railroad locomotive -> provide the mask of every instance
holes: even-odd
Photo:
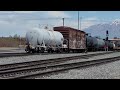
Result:
[[[54,27],[53,30],[46,29],[34,28],[30,30],[26,33],[26,46],[25,51],[28,53],[32,52],[32,53],[37,52],[39,52],[37,53],[42,52],[42,53],[46,51],[50,53],[51,51],[51,53],[56,52],[86,52],[87,50],[89,51],[93,51],[104,50],[104,46],[107,44],[110,50],[114,49],[113,48],[113,44],[97,37],[88,36],[84,31],[79,30],[68,27],[62,26],[58,26],[60,27]]]

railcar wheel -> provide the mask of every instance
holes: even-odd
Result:
[[[32,51],[26,51],[26,53],[30,53]]]
[[[26,52],[27,53],[31,53],[31,50],[29,46],[27,46],[25,50]]]
[[[48,53],[50,53],[50,50],[48,50]]]
[[[41,48],[41,53],[44,53],[45,49],[43,48]]]
[[[30,50],[33,52],[31,53],[35,53],[35,50],[34,49]]]
[[[39,46],[37,49],[37,53],[41,52],[40,51]]]

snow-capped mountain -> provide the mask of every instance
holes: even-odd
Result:
[[[116,20],[110,23],[100,24],[98,24],[94,25],[89,27],[83,30],[87,33],[91,33],[91,36],[100,36],[101,38],[105,38],[106,37],[106,33],[107,29],[109,33],[109,38],[112,38],[116,37],[120,38],[120,21],[116,21]]]

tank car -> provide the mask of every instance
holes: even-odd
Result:
[[[105,42],[103,39],[97,38],[97,48],[96,46],[97,50],[104,50]]]
[[[99,38],[88,36],[86,36],[86,40],[87,38],[86,43],[87,49],[90,51],[103,50],[104,48],[105,43],[104,40],[103,40]]]
[[[97,39],[93,37],[89,36],[86,36],[87,41],[86,39],[87,42],[86,43],[87,48],[89,51],[93,51],[93,48],[94,50],[97,45],[96,41],[97,43],[96,39],[97,41]]]
[[[28,53],[33,52],[40,52],[49,51],[47,52],[59,51],[61,50],[64,39],[62,34],[59,32],[51,30],[45,29],[34,28],[30,30],[26,33],[26,47],[25,51]]]
[[[108,45],[108,50],[113,50],[114,49],[114,45],[116,45],[110,41],[105,41],[106,45]]]

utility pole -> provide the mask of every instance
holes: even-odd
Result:
[[[78,31],[79,29],[79,10],[78,12]]]
[[[66,18],[62,18],[63,20],[63,28],[64,26],[64,19]]]
[[[80,31],[82,29],[81,26],[82,26],[81,23],[82,17],[80,17]]]
[[[79,17],[79,10],[78,13],[78,31],[79,29],[79,23],[80,25],[80,31],[81,29],[81,23],[82,17]]]

